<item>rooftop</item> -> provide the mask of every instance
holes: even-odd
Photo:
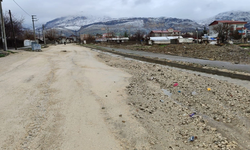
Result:
[[[239,21],[225,20],[216,20],[218,21],[214,21],[210,24],[209,25],[209,26],[214,25],[220,23],[234,24],[247,24],[247,22],[243,21]]]

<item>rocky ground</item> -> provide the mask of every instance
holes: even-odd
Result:
[[[201,44],[179,44],[159,45],[155,45],[151,46],[138,44],[128,44],[124,43],[122,44],[106,43],[101,45],[106,46],[110,46],[110,47],[126,49],[144,51],[157,53],[161,53],[171,55],[175,55],[187,57],[199,58],[204,59],[215,60],[226,61],[235,63],[250,64],[250,49],[246,48],[243,48],[237,45],[227,45],[221,46]]]
[[[237,149],[245,150],[250,148],[250,93],[249,89],[229,83],[225,81],[221,81],[208,77],[204,77],[199,75],[180,71],[168,68],[158,65],[151,64],[115,57],[100,53],[97,59],[113,67],[120,68],[131,74],[130,83],[127,87],[128,98],[126,103],[130,106],[130,110],[134,117],[138,120],[148,133],[146,139],[150,143],[150,147],[145,147],[145,149],[172,149],[176,150],[191,149],[202,149],[206,150],[211,149],[215,150],[220,149],[228,150]],[[191,55],[193,45],[181,45],[181,47],[186,46],[187,51],[187,55]],[[216,47],[220,50],[234,51],[233,46],[228,46],[228,48]],[[136,147],[136,141],[133,143],[129,143],[131,147]],[[162,48],[163,52],[168,47],[169,50],[171,46],[167,46]],[[205,56],[200,57],[214,56],[208,54]],[[218,57],[221,59],[226,59],[226,57]],[[194,52],[193,56],[199,56]],[[198,53],[198,47],[196,52]],[[236,54],[236,52],[231,52]]]

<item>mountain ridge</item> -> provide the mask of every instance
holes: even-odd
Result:
[[[88,15],[85,16],[80,14],[76,15],[66,16],[57,18],[46,23],[45,26],[47,29],[52,28],[63,30],[72,31],[73,34],[76,30],[81,33],[90,34],[103,33],[109,31],[121,33],[126,31],[131,33],[135,33],[136,31],[140,30],[147,33],[151,30],[164,30],[169,28],[173,28],[177,30],[181,30],[182,32],[195,31],[197,27],[200,30],[204,28],[204,26],[208,26],[209,24],[215,20],[229,20],[248,21],[246,27],[250,28],[250,11],[226,11],[228,12],[223,12],[216,15],[207,19],[199,20],[184,19],[168,17],[135,17],[113,18],[105,16],[104,17],[100,17]]]

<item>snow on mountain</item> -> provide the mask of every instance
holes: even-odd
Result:
[[[56,28],[61,27],[59,28],[64,28],[72,30],[79,30],[81,26],[82,26],[98,22],[104,22],[112,20],[112,18],[108,17],[103,17],[91,16],[73,15],[71,16],[69,16],[57,18],[46,23],[45,26],[47,28]]]
[[[152,18],[147,17],[141,18],[140,17],[134,18],[119,18],[117,19],[109,17],[100,17],[88,15],[83,16],[81,14],[57,18],[51,21],[47,22],[45,26],[47,29],[52,28],[56,28],[61,30],[65,29],[66,31],[74,33],[74,31],[80,31],[80,33],[92,34],[108,32],[123,33],[126,31],[131,33],[135,33],[136,31],[140,30],[146,33],[150,32],[152,30],[165,30],[169,28],[174,28],[175,30],[179,30],[183,32],[188,32],[193,31],[197,28],[199,29],[203,29],[203,27],[208,25],[215,20],[230,20],[245,21],[249,22],[245,27],[250,28],[250,12],[244,11],[230,11],[221,13],[213,17],[207,19],[195,21],[189,19],[169,18],[164,17]]]
[[[248,11],[229,11],[227,12],[219,13],[219,14],[213,17],[206,19],[202,20],[198,20],[197,22],[202,25],[208,25],[212,22],[216,20],[228,20],[243,21],[250,22],[250,12]]]
[[[162,17],[156,18],[121,18],[117,19],[108,17],[86,16],[83,16],[78,14],[79,15],[74,15],[65,17],[57,18],[53,20],[46,23],[45,26],[47,29],[52,28],[62,29],[76,31],[80,30],[81,33],[85,33],[92,34],[107,32],[108,27],[110,32],[123,32],[127,31],[131,33],[134,33],[139,30],[146,32],[150,32],[152,30],[165,30],[169,28],[173,28],[177,30],[186,31],[195,30],[195,28],[201,28],[201,26],[195,22],[191,20],[187,19],[169,18]]]
[[[159,18],[126,18],[108,21],[106,22],[99,22],[87,25],[81,27],[80,32],[83,33],[87,33],[92,34],[108,32],[123,33],[126,31],[130,33],[134,33],[138,31],[139,30],[148,33],[153,30],[165,30],[169,28],[173,28],[177,30],[186,31],[192,31],[196,29],[197,28],[202,29],[202,26],[191,20],[187,19],[169,18],[161,17]]]

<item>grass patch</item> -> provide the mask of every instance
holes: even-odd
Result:
[[[4,54],[0,54],[0,57],[5,57],[5,55]]]
[[[48,48],[50,46],[46,45],[43,45],[42,48]]]
[[[9,53],[14,54],[19,52],[7,51]]]
[[[162,44],[164,45],[159,45],[159,47],[164,47],[168,45]]]

